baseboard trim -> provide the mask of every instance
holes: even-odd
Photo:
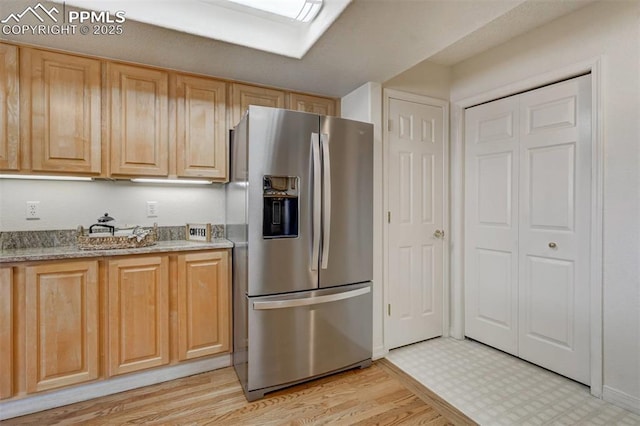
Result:
[[[640,398],[633,396],[619,390],[610,387],[605,385],[603,388],[603,400],[628,410],[637,414],[640,414]]]
[[[0,421],[87,400],[168,381],[230,366],[232,361],[230,355],[224,355],[216,357],[189,362],[113,378],[48,393],[0,403]]]
[[[375,360],[379,359],[384,358],[388,355],[389,351],[383,346],[379,346],[374,348],[373,349],[372,359]]]

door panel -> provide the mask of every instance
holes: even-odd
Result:
[[[278,108],[286,108],[285,103],[286,99],[284,91],[235,83],[231,85],[232,110],[231,119],[231,127],[235,127],[239,122],[250,105],[271,107]]]
[[[565,128],[574,128],[576,124],[576,96],[572,94],[568,94],[569,96],[562,98],[556,98],[552,101],[540,103],[527,107],[527,133],[531,134],[553,129]]]
[[[398,211],[400,223],[407,224],[411,223],[413,221],[412,194],[412,178],[413,154],[408,152],[398,152],[398,178],[400,186]]]
[[[26,355],[26,386],[29,393],[52,389],[93,380],[98,378],[99,361],[98,344],[98,261],[74,261],[72,262],[53,262],[26,267],[26,319],[25,323]]]
[[[495,326],[509,331],[514,321],[514,313],[510,306],[513,298],[513,291],[512,284],[514,280],[512,273],[513,258],[512,253],[485,249],[476,249],[477,276],[476,281],[477,289],[475,303],[477,303],[476,312],[476,318],[490,326]]]
[[[0,270],[0,360],[3,360],[0,364],[0,400],[13,396],[14,376],[14,357],[13,353],[14,347],[13,343],[14,341],[14,307],[13,298],[14,292],[13,269],[10,267],[2,267]]]
[[[248,295],[253,296],[315,289],[318,285],[318,268],[312,269],[312,204],[313,184],[311,176],[312,165],[311,136],[319,131],[319,116],[310,114],[256,106],[249,106],[249,117],[248,160],[249,164],[248,207],[248,258],[261,260],[248,264]],[[299,209],[298,236],[294,238],[263,238],[263,179],[265,175],[276,176],[297,177],[299,186]]]
[[[249,298],[249,323],[248,386],[249,392],[314,376],[352,365],[371,358],[372,338],[371,322],[363,319],[372,317],[372,303],[371,282],[334,289],[325,289],[299,293],[287,296],[269,296],[257,298]],[[268,307],[260,307],[271,302],[278,304],[298,304],[298,306]]]
[[[230,277],[228,254],[226,250],[211,252],[186,253],[178,256],[178,280],[177,303],[178,327],[178,357],[180,361],[230,351]]]
[[[225,82],[178,74],[174,76],[176,108],[176,143],[177,151],[176,155],[177,173],[178,177],[210,177],[215,179],[224,180],[227,176],[226,106],[226,86]]]
[[[444,121],[445,115],[443,106],[427,105],[395,99],[389,99],[389,117],[391,124],[389,135],[389,199],[390,213],[389,236],[389,328],[388,347],[393,348],[442,335],[443,240],[433,234],[443,228]]]
[[[583,76],[466,110],[465,221],[465,334],[473,338],[586,384],[590,381],[589,314],[590,292],[589,273],[591,190],[591,129],[590,76]]]
[[[504,153],[493,154],[477,157],[477,190],[478,196],[477,200],[478,218],[478,222],[483,225],[490,226],[498,226],[509,227],[511,223],[512,205],[512,154],[509,152]]]
[[[371,281],[373,272],[373,128],[371,124],[330,117],[321,119],[321,133],[327,135],[322,143],[328,145],[329,159],[323,157],[323,163],[330,166],[330,204],[323,199],[324,210],[322,215],[329,214],[328,218],[323,217],[323,228],[329,218],[329,240],[324,239],[321,253],[327,252],[324,245],[329,244],[328,251],[327,268],[321,267],[319,274],[320,287],[325,287]],[[324,175],[324,186],[329,176]]]
[[[521,97],[521,119],[524,124],[520,133],[521,154],[520,201],[520,289],[521,293],[519,351],[521,357],[586,384],[590,382],[589,310],[590,296],[589,270],[591,191],[591,147],[590,76],[584,76],[522,94]]]
[[[336,115],[336,100],[330,98],[326,98],[296,93],[291,93],[289,96],[289,108],[293,110],[309,112],[321,115],[334,116]]]
[[[574,271],[574,263],[570,261],[551,259],[533,256],[528,256],[526,268],[527,278],[523,286],[524,291],[525,307],[528,316],[523,323],[525,328],[524,333],[529,337],[542,342],[571,349],[573,345],[573,333],[572,318],[574,317],[573,296],[575,290]]]
[[[109,128],[111,156],[111,173],[119,175],[168,176],[169,139],[168,128],[168,74],[162,71],[120,64],[108,63],[107,68],[108,81],[107,86],[110,96]]]
[[[465,335],[489,344],[509,353],[517,354],[518,300],[517,278],[518,272],[517,240],[518,236],[518,206],[517,201],[519,160],[518,133],[519,119],[517,99],[508,98],[490,103],[491,107],[482,106],[466,109],[465,184],[465,302]]]
[[[113,376],[167,364],[169,360],[169,287],[168,256],[152,256],[109,260],[108,292],[109,312],[108,361],[108,375]]]
[[[19,79],[18,64],[18,48],[15,46],[0,44],[0,161],[0,170],[19,170],[20,154],[20,141],[19,92],[18,83]]]
[[[101,172],[101,65],[101,61],[50,52],[28,49],[22,51],[29,58],[30,68],[24,71],[30,73],[32,114],[30,118],[32,154],[32,169],[38,171],[54,171],[88,173],[96,174]]]
[[[530,174],[529,197],[528,201],[530,222],[531,228],[542,229],[561,229],[569,231],[573,231],[575,194],[575,144],[571,143],[549,147],[542,147],[530,149],[525,155],[529,158],[528,170]]]

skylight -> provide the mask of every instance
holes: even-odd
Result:
[[[142,0],[51,0],[88,10],[119,12],[125,11],[126,21],[123,25],[126,33],[126,26],[130,20],[149,24],[285,56],[301,59],[344,10],[352,0],[166,0],[162,1]]]
[[[234,3],[282,16],[300,22],[310,22],[316,17],[322,6],[323,0],[226,0]]]

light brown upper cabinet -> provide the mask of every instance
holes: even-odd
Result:
[[[232,119],[230,125],[231,129],[238,124],[249,105],[266,106],[270,107],[285,108],[285,92],[278,90],[241,84],[237,83],[233,83],[231,87],[232,95]]]
[[[205,177],[224,182],[227,178],[226,103],[226,83],[221,81],[178,74],[171,76],[175,79],[172,87],[176,104],[176,173],[178,177]]]
[[[231,333],[231,286],[229,256],[229,250],[212,251],[182,254],[178,256],[178,282],[177,301],[178,323],[178,355],[179,361],[226,352],[230,351]]]
[[[19,170],[19,164],[20,150],[19,129],[20,125],[19,121],[18,60],[18,50],[15,46],[0,44],[0,170]]]
[[[0,399],[9,398],[13,393],[13,277],[12,268],[7,267],[5,268],[0,268]]]
[[[108,360],[108,376],[112,376],[169,364],[169,274],[168,269],[169,259],[166,254],[156,256],[139,256],[127,258],[114,258],[108,262]]]
[[[98,293],[98,262],[94,260],[89,261],[72,261],[48,262],[26,268],[25,303],[26,307],[25,336],[25,351],[22,355],[26,361],[26,389],[28,393],[41,391],[98,379],[99,363],[98,340],[99,336],[98,323],[99,304]]]
[[[169,172],[168,159],[169,150],[168,109],[168,73],[163,71],[115,63],[107,62],[107,89],[110,107],[107,122],[110,145],[110,174],[118,176],[167,176]]]
[[[40,172],[66,172],[97,175],[101,173],[101,64],[98,60],[32,49],[24,48],[20,50],[24,93],[21,111],[25,125],[23,135],[25,152],[31,148],[31,169]]]
[[[293,110],[308,112],[323,115],[332,116],[336,116],[336,102],[334,99],[296,93],[289,93],[289,108]]]

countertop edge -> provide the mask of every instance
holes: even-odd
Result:
[[[69,246],[49,248],[29,249],[20,249],[0,250],[0,266],[4,264],[35,261],[111,257],[160,253],[168,253],[186,251],[195,251],[219,249],[228,249],[233,247],[233,243],[226,239],[216,239],[210,242],[196,242],[183,240],[167,241],[158,242],[156,245],[140,248],[97,250],[83,250],[79,249],[75,246]]]

